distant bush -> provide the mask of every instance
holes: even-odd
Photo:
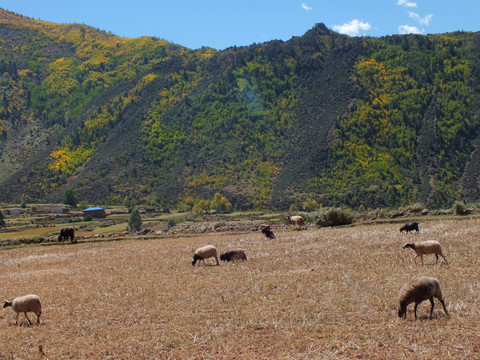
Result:
[[[460,201],[456,201],[453,206],[453,210],[455,215],[465,215],[466,213],[466,207],[464,203]]]
[[[72,206],[74,208],[76,207],[78,203],[78,199],[76,194],[74,190],[72,188],[68,187],[65,191],[63,195],[63,202],[64,204]]]
[[[219,193],[214,194],[214,198],[210,203],[210,208],[218,213],[230,213],[232,210],[232,205],[225,196],[223,196]]]
[[[331,227],[336,226],[347,225],[353,223],[354,218],[353,214],[349,211],[345,209],[339,208],[325,208],[319,214],[316,223],[318,226],[325,227]]]
[[[131,232],[135,232],[140,230],[143,222],[142,221],[138,208],[134,207],[131,212],[128,221],[127,230]]]
[[[410,205],[406,207],[407,211],[409,211],[413,213],[421,213],[425,208],[424,204],[420,203],[417,203]]]
[[[201,199],[194,204],[192,211],[196,214],[201,215],[202,215],[208,212],[210,205],[209,201]]]
[[[318,209],[319,205],[315,199],[308,199],[302,203],[302,207],[304,211],[309,212],[310,212],[314,211]]]
[[[81,201],[78,205],[80,209],[83,209],[81,210],[88,208],[88,206],[89,206],[87,201]]]
[[[172,219],[172,218],[168,220],[167,223],[167,229],[169,230],[175,226],[176,226],[177,222],[176,223],[175,219]]]
[[[292,204],[289,209],[290,212],[297,212],[299,210],[299,206],[296,204]]]

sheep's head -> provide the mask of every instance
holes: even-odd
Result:
[[[9,306],[12,306],[12,301],[10,300],[5,300],[3,306],[3,308],[5,308]]]
[[[197,261],[201,259],[201,257],[196,254],[194,254],[193,257],[192,262],[192,266],[194,266]]]
[[[400,318],[405,317],[406,317],[406,307],[404,307],[400,306],[398,311],[398,315]]]
[[[413,244],[410,242],[408,242],[404,244],[402,248],[404,249],[409,248],[414,248]]]

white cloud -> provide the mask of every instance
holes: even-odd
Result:
[[[413,19],[419,23],[419,24],[428,26],[433,17],[432,13],[422,18],[418,13],[411,11],[409,11],[409,17]]]
[[[357,19],[355,19],[350,22],[342,25],[334,25],[333,28],[337,32],[351,36],[359,36],[361,31],[363,31],[370,30],[372,26],[367,22],[363,22]]]
[[[418,6],[416,2],[411,1],[407,0],[398,0],[397,3],[397,5],[408,7],[416,7]]]
[[[308,6],[305,2],[303,3],[302,3],[301,7],[307,11],[313,10],[312,9],[312,7]]]
[[[405,25],[401,25],[400,27],[399,25],[399,32],[402,34],[419,34],[423,33],[423,30],[421,30],[418,28],[414,26]]]

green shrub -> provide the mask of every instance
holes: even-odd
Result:
[[[69,205],[74,208],[76,207],[78,203],[78,199],[76,194],[74,190],[72,188],[68,187],[65,191],[63,197],[63,203],[67,205]]]
[[[353,223],[354,217],[352,213],[345,209],[339,208],[326,208],[322,210],[324,211],[319,212],[319,215],[317,219],[316,224],[321,227],[331,227],[336,226],[347,225]]]
[[[460,201],[456,201],[453,206],[453,208],[455,215],[465,215],[466,211],[466,207],[464,203]]]
[[[210,205],[209,201],[201,199],[193,206],[192,212],[193,211],[195,214],[202,215],[206,213],[207,213],[210,207]]]
[[[130,216],[128,222],[127,229],[128,231],[133,232],[139,231],[143,222],[142,221],[139,210],[135,207],[131,210]]]
[[[407,206],[407,210],[413,213],[418,213],[422,212],[425,208],[425,206],[421,203],[417,203]]]
[[[297,212],[299,210],[299,206],[296,204],[292,204],[289,209],[290,212]]]
[[[83,210],[84,209],[88,208],[89,206],[88,202],[83,200],[84,201],[79,202],[78,207],[79,205],[79,208]]]
[[[167,229],[169,230],[175,226],[176,226],[177,223],[176,220],[171,218],[171,220],[170,218],[167,222]]]
[[[210,203],[210,208],[218,213],[230,213],[232,210],[232,205],[225,196],[223,196],[219,193],[215,193],[214,198]]]
[[[302,207],[304,211],[309,212],[311,212],[317,210],[319,206],[317,201],[314,199],[308,199],[302,203]]]

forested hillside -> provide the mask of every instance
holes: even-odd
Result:
[[[147,204],[171,207],[201,199],[211,199],[215,193],[222,193],[233,205],[234,209],[259,208],[285,208],[312,198],[324,206],[341,205],[356,207],[396,206],[416,202],[436,207],[448,205],[457,200],[476,201],[480,196],[479,178],[480,54],[480,34],[462,32],[439,35],[409,35],[378,38],[353,38],[335,33],[319,23],[304,35],[285,42],[275,41],[219,51],[207,48],[192,50],[152,37],[127,39],[79,24],[61,25],[34,20],[5,11],[0,13],[0,201],[11,202],[59,201],[67,187],[74,189],[79,199],[102,204],[121,203],[127,197]]]

